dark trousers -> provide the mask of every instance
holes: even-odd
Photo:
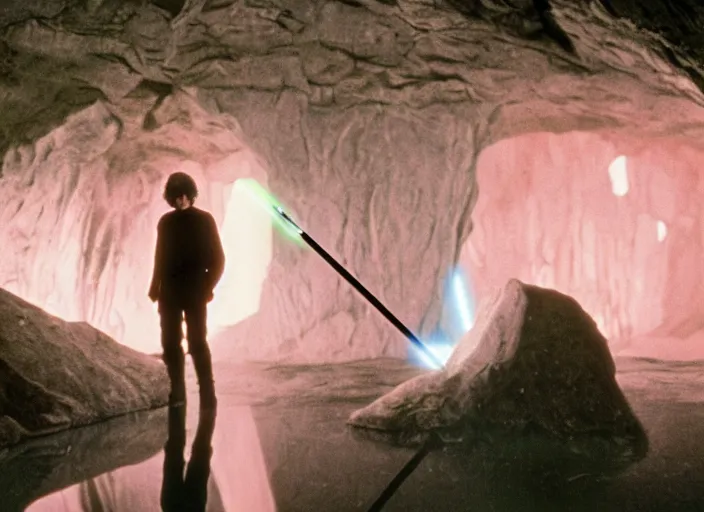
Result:
[[[166,365],[171,383],[171,394],[172,402],[185,400],[185,363],[183,350],[181,345],[183,337],[182,324],[185,317],[187,330],[186,337],[188,344],[188,351],[191,356],[198,380],[200,394],[201,406],[213,405],[215,398],[211,356],[207,340],[207,303],[203,302],[191,304],[185,306],[167,302],[160,302],[159,308],[161,327],[161,339],[163,351],[163,359]]]

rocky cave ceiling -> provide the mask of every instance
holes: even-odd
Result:
[[[265,182],[307,228],[413,329],[426,334],[438,323],[442,276],[458,259],[472,228],[471,211],[477,200],[477,161],[482,151],[497,142],[536,132],[589,132],[611,143],[616,153],[636,155],[661,142],[675,154],[699,154],[704,130],[702,75],[704,9],[693,1],[577,0],[326,1],[272,0],[39,1],[5,0],[0,10],[0,152],[5,153],[0,181],[0,238],[5,256],[0,263],[0,286],[72,318],[88,320],[118,339],[143,350],[158,348],[155,314],[145,297],[156,220],[164,208],[159,199],[162,179],[176,168],[186,168],[204,182],[201,202],[223,220],[227,188],[238,177],[253,176]],[[276,239],[258,314],[232,328],[229,335],[255,343],[214,345],[220,357],[240,355],[321,361],[404,354],[405,342],[314,255]],[[694,226],[701,245],[702,227],[697,219]]]

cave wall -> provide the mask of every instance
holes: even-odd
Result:
[[[552,14],[571,44],[544,28],[528,1],[515,8],[484,3],[479,10],[413,1],[386,2],[286,1],[282,2],[189,2],[177,16],[157,6],[137,2],[76,4],[43,19],[21,19],[2,29],[0,99],[5,121],[0,131],[0,148],[8,148],[4,167],[11,168],[18,152],[33,154],[42,137],[61,133],[68,115],[103,108],[117,121],[111,159],[91,177],[98,182],[113,175],[129,189],[144,176],[141,168],[154,169],[145,185],[142,225],[129,242],[122,236],[105,236],[107,258],[96,259],[98,281],[76,293],[67,281],[61,293],[78,295],[86,308],[103,308],[117,295],[121,304],[132,303],[137,326],[155,322],[154,313],[142,300],[151,261],[125,266],[109,254],[132,255],[134,246],[152,247],[146,230],[157,221],[161,179],[186,161],[206,183],[209,169],[232,153],[247,152],[266,173],[269,187],[295,215],[296,219],[413,329],[424,335],[439,319],[442,280],[471,230],[470,212],[476,197],[474,169],[477,155],[492,142],[535,131],[626,130],[641,138],[668,135],[695,147],[701,140],[704,98],[687,73],[666,53],[682,54],[669,40],[609,14],[599,3],[554,1]],[[404,354],[405,342],[316,256],[276,238],[268,278],[262,291],[261,312],[214,341],[214,352],[221,357],[283,358],[316,361]],[[24,245],[14,241],[16,226],[34,224],[36,212],[29,209],[3,223],[3,238],[32,252],[22,263],[36,274],[55,276],[40,233],[52,230],[55,220],[27,232]],[[95,204],[81,209],[89,213],[83,224],[113,225],[111,233],[122,233],[122,210]],[[1,278],[26,287],[37,278],[6,269]],[[239,174],[219,168],[228,178],[212,178],[213,197]],[[34,184],[11,188],[11,197],[23,197]],[[107,316],[92,318],[101,328],[112,325]],[[204,206],[222,204],[223,199],[204,198]],[[10,171],[3,171],[0,187],[7,186]],[[84,258],[93,247],[79,243]],[[62,229],[77,229],[74,223],[61,223]],[[88,280],[91,272],[80,269],[81,279]]]
[[[667,139],[645,141],[611,133],[602,134],[573,132],[561,135],[538,133],[503,141],[484,150],[477,164],[479,199],[473,213],[474,230],[463,248],[461,262],[469,271],[479,298],[512,277],[561,291],[575,297],[593,317],[616,351],[620,350],[644,337],[677,338],[657,356],[678,358],[697,353],[704,356],[704,349],[686,341],[704,327],[704,290],[700,284],[704,274],[704,261],[700,258],[704,247],[704,209],[700,200],[704,188],[700,167],[702,153]],[[610,167],[617,157],[625,157],[628,189],[611,180]]]
[[[439,275],[457,258],[462,238],[470,231],[466,214],[473,200],[473,136],[470,125],[441,107],[416,112],[406,108],[360,107],[343,113],[301,110],[306,105],[289,94],[264,111],[263,101],[228,104],[226,94],[218,95],[218,103],[231,112],[241,106],[247,110],[237,113],[245,132],[258,135],[249,139],[269,156],[271,175],[269,185],[291,209],[297,222],[404,321],[418,329],[425,316],[440,315],[431,306],[440,295]],[[222,335],[214,350],[219,357],[292,358],[303,360],[329,360],[356,359],[381,355],[398,356],[405,354],[404,339],[346,282],[316,254],[277,237],[275,251],[262,294],[262,313]],[[445,179],[436,179],[438,169],[450,170]],[[437,218],[438,209],[444,210],[443,220]],[[231,339],[247,341],[240,343],[227,342]]]
[[[186,95],[175,96],[153,111],[154,97],[137,93],[112,110],[100,102],[69,117],[65,123],[34,143],[15,147],[5,154],[0,181],[0,196],[8,199],[0,203],[0,237],[5,255],[0,262],[0,287],[12,292],[58,316],[71,321],[85,320],[129,346],[148,352],[160,350],[158,318],[146,296],[151,275],[158,217],[169,209],[161,197],[165,176],[176,170],[186,170],[208,186],[202,187],[200,201],[223,219],[225,183],[233,182],[238,173],[249,176],[249,169],[232,161],[245,153],[231,127],[208,116],[207,125],[194,101]],[[133,120],[143,118],[149,110],[156,124],[148,133]],[[198,154],[200,162],[187,160],[187,154]]]

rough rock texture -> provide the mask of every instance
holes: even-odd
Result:
[[[553,134],[544,133],[521,136],[495,144],[484,151],[477,164],[477,182],[481,193],[473,211],[474,229],[463,248],[460,262],[469,272],[476,296],[483,297],[512,277],[560,291],[575,298],[595,320],[615,351],[632,350],[634,354],[675,358],[704,358],[704,345],[699,334],[704,327],[704,258],[704,209],[700,199],[704,193],[704,177],[701,172],[702,153],[670,140],[645,140],[584,133]],[[615,190],[609,169],[617,157],[624,156],[628,189]],[[661,339],[662,350],[647,346],[644,337]]]
[[[229,122],[207,116],[187,93],[178,93],[160,101],[155,92],[140,87],[116,109],[100,102],[69,117],[64,124],[29,146],[21,146],[6,152],[0,179],[0,196],[9,198],[0,206],[0,237],[8,254],[14,255],[0,260],[0,286],[68,321],[88,321],[113,337],[145,352],[155,352],[159,348],[158,319],[146,296],[152,265],[158,217],[169,208],[161,199],[164,175],[177,168],[186,170],[202,183],[201,200],[211,205],[221,220],[230,169],[246,158]],[[184,140],[192,150],[204,156],[200,163],[190,162],[180,153]],[[146,115],[152,120],[149,130],[144,131],[142,123]]]
[[[496,428],[524,434],[537,432],[566,441],[592,437],[603,438],[632,453],[642,453],[647,444],[645,434],[638,420],[632,412],[615,379],[615,366],[606,342],[593,321],[574,300],[560,293],[511,280],[483,305],[476,325],[459,344],[443,370],[426,374],[408,381],[351,416],[349,422],[356,426],[405,434],[442,430],[460,432],[469,427],[482,431]]]
[[[643,2],[636,0],[600,0],[603,6],[613,15],[632,20],[639,26],[659,34],[683,52],[674,52],[665,48],[664,54],[666,58],[675,65],[682,68],[702,90],[704,84],[701,69],[701,64],[704,60],[704,40],[700,28],[704,20],[704,6],[697,0],[680,0],[676,2],[662,0]]]
[[[412,328],[422,334],[433,330],[439,318],[442,279],[471,230],[470,212],[476,199],[475,162],[480,151],[493,142],[527,132],[585,130],[671,138],[691,145],[701,144],[704,98],[693,80],[699,72],[698,52],[682,45],[677,27],[684,18],[696,26],[700,10],[676,11],[654,27],[647,23],[658,16],[621,2],[497,2],[401,0],[393,2],[191,0],[186,2],[58,1],[50,10],[38,2],[7,1],[4,6],[0,36],[0,152],[9,147],[0,180],[4,192],[8,175],[15,175],[11,197],[32,196],[45,178],[58,196],[45,207],[2,205],[0,241],[15,249],[5,266],[34,269],[29,277],[0,272],[0,284],[42,305],[53,293],[40,289],[42,279],[58,279],[51,261],[68,261],[90,285],[76,293],[72,278],[57,284],[57,315],[77,314],[123,342],[142,347],[144,342],[128,329],[155,315],[144,297],[148,261],[129,260],[152,249],[146,228],[155,221],[158,181],[181,164],[201,172],[248,148],[266,173],[269,185],[303,225]],[[260,313],[236,328],[214,351],[218,356],[332,360],[404,354],[405,342],[316,256],[276,240],[268,279],[263,287]],[[108,112],[104,153],[80,171],[96,181],[81,195],[82,222],[74,222],[63,210],[70,189],[70,166],[50,164],[37,172],[50,136],[58,153],[65,141],[85,139],[80,151],[92,144],[87,134],[65,123],[70,113],[85,116],[88,111]],[[232,180],[249,173],[245,166],[230,166],[202,204],[216,210]],[[68,233],[75,228],[74,242],[44,247],[47,233]],[[125,217],[141,222],[129,241],[121,229]],[[113,210],[105,205],[129,206],[138,198],[136,211]],[[98,250],[87,233],[98,233],[102,248]]]
[[[48,314],[0,288],[0,446],[12,445],[22,440],[92,423],[129,412],[162,406],[166,403],[169,385],[164,366],[159,360],[120,345],[101,332],[84,323],[67,323]]]

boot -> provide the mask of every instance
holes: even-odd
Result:
[[[178,382],[172,382],[171,392],[169,396],[169,407],[181,407],[186,405],[186,393],[185,380],[182,380]]]
[[[185,365],[184,355],[180,346],[178,350],[168,354],[164,354],[164,361],[166,364],[171,386],[171,391],[169,397],[169,406],[174,407],[184,406],[186,401]]]

